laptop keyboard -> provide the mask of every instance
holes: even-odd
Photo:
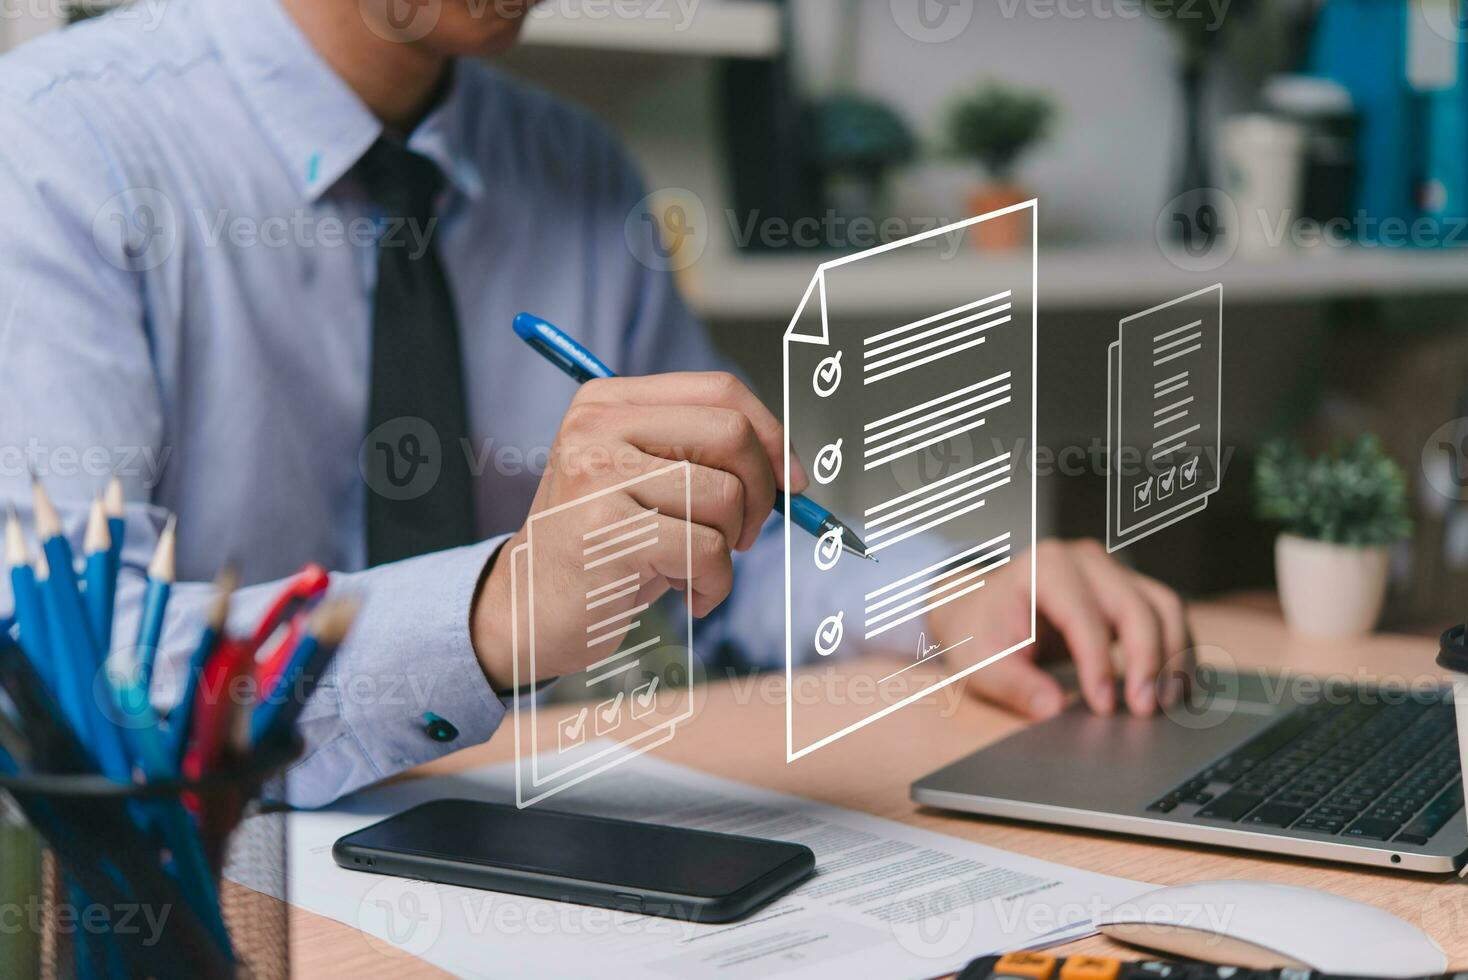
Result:
[[[1234,824],[1246,829],[1292,829],[1336,836],[1348,841],[1389,841],[1422,846],[1464,807],[1453,705],[1437,700],[1369,699],[1363,696],[1348,703],[1319,703],[1302,706],[1222,760],[1211,765],[1147,808],[1156,813],[1171,813],[1187,803],[1201,807],[1189,819]]]

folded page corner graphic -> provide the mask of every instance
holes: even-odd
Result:
[[[877,563],[847,558],[835,544],[786,533],[787,760],[794,761],[1033,642],[1033,608],[1028,632],[1012,636],[971,629],[962,611],[984,601],[983,589],[995,575],[1033,577],[1037,244],[994,259],[961,249],[963,237],[974,224],[1032,211],[1025,228],[1033,237],[1035,201],[1031,201],[820,265],[813,277],[784,337],[784,413],[787,450],[798,445],[815,481],[808,493],[858,531]],[[801,712],[792,677],[797,663],[822,665],[872,652],[885,654],[866,681],[877,693],[869,704],[834,690],[823,704],[841,703],[842,712]]]

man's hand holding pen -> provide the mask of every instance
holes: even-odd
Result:
[[[604,528],[656,509],[656,543],[617,560],[618,579],[636,577],[636,605],[654,601],[671,589],[683,590],[695,616],[706,616],[723,602],[733,586],[732,553],[753,546],[782,489],[783,430],[778,420],[741,381],[729,374],[713,372],[593,379],[580,388],[561,424],[530,513],[541,513],[687,459],[691,470],[691,513],[682,494],[660,494],[656,481],[602,496],[593,523]],[[587,650],[587,628],[595,620],[579,584],[587,545],[579,534],[563,534],[535,540],[537,567],[554,566],[564,587],[551,596],[539,591],[537,648],[549,652],[537,660],[537,671],[544,677],[573,673],[610,650]],[[493,687],[504,692],[513,688],[512,618],[510,553],[528,538],[524,527],[505,545],[481,584],[472,616],[472,637],[477,655]],[[791,492],[802,492],[810,482],[797,459],[791,477]],[[682,580],[691,549],[693,580]],[[554,635],[547,635],[544,624],[554,624]],[[558,604],[548,615],[547,602]]]

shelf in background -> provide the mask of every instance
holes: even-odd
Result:
[[[1149,305],[1213,282],[1223,282],[1229,303],[1312,301],[1346,298],[1468,293],[1468,250],[1394,250],[1357,248],[1287,254],[1272,259],[1235,259],[1211,273],[1187,273],[1170,264],[1155,248],[1062,246],[1040,250],[1039,293],[1041,311],[1087,310]],[[834,256],[812,253],[797,256],[705,257],[679,279],[693,308],[706,319],[789,319],[820,263]],[[847,282],[859,295],[843,294],[843,300],[880,314],[902,311],[914,297],[957,306],[968,299],[966,268],[1012,265],[1016,276],[1023,276],[1027,261],[1020,255],[998,255],[966,250],[948,262],[917,261],[897,283],[891,275]]]
[[[579,10],[562,3],[546,5],[531,16],[524,29],[524,44],[539,46],[712,57],[769,58],[779,53],[782,44],[779,8],[767,0],[708,0],[690,5],[671,0],[595,0]],[[641,9],[643,13],[627,17],[628,9]],[[684,9],[690,10],[685,22]]]

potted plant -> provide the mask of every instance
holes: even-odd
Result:
[[[1258,515],[1283,529],[1276,542],[1276,576],[1286,622],[1299,633],[1318,636],[1350,636],[1369,632],[1378,621],[1386,595],[1391,545],[1411,534],[1404,475],[1374,436],[1367,435],[1315,458],[1309,456],[1296,444],[1277,442],[1265,446],[1257,463],[1255,489]]]
[[[828,205],[846,219],[866,218],[880,220],[888,175],[892,169],[914,159],[916,144],[908,125],[885,103],[848,92],[830,97],[814,106],[815,134],[815,155],[824,176]]]
[[[990,181],[971,195],[968,202],[970,213],[977,215],[1007,207],[1031,197],[1015,182],[1014,171],[1019,158],[1047,133],[1055,113],[1054,102],[1042,93],[1013,89],[998,83],[989,83],[956,102],[949,111],[947,126],[949,142],[954,153],[979,162]],[[1009,248],[1021,241],[1023,229],[1015,222],[983,222],[975,227],[973,241],[981,248]]]

